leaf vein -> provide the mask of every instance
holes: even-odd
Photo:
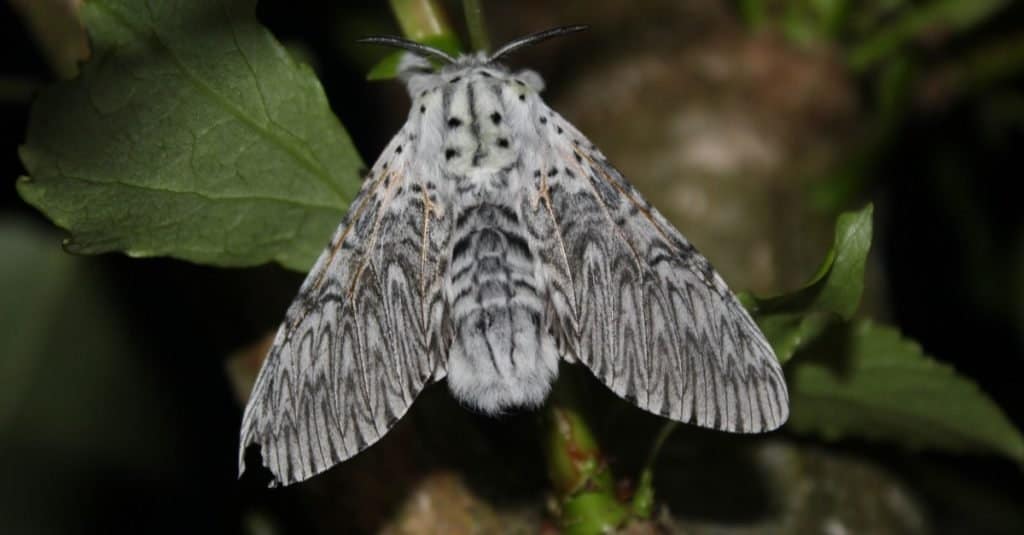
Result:
[[[305,154],[303,149],[295,146],[292,142],[269,129],[254,118],[249,116],[246,111],[234,105],[225,97],[211,87],[195,73],[176,55],[171,47],[166,43],[155,29],[150,28],[148,33],[152,37],[147,39],[147,32],[129,22],[127,18],[115,9],[101,3],[94,3],[93,7],[105,12],[119,23],[138,37],[141,42],[155,43],[189,82],[209,99],[247,126],[257,134],[280,147],[300,165],[322,181],[344,204],[349,200],[340,187],[332,181],[329,174],[319,161]],[[235,41],[236,48],[241,56],[246,57]]]

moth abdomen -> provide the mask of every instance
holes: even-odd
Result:
[[[494,414],[513,408],[536,406],[543,402],[557,373],[558,356],[552,335],[542,328],[545,302],[536,289],[541,286],[536,275],[534,258],[526,232],[515,209],[501,202],[487,202],[468,207],[457,219],[455,239],[452,250],[452,275],[449,285],[449,305],[453,335],[448,362],[448,384],[454,395],[468,405],[484,412]]]

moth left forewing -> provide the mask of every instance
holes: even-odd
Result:
[[[546,276],[557,331],[561,333],[565,350],[583,363],[614,392],[646,410],[684,422],[733,432],[757,432],[778,428],[788,417],[788,399],[783,375],[771,348],[752,319],[706,260],[623,177],[580,132],[538,100],[535,126],[549,146],[539,153],[537,169],[533,171],[537,199],[531,221]]]
[[[377,441],[406,412],[419,392],[442,365],[442,346],[438,340],[443,306],[441,287],[447,265],[445,252],[449,230],[446,218],[438,217],[439,205],[410,173],[402,133],[385,150],[345,218],[300,289],[279,330],[255,384],[243,418],[241,433],[240,470],[244,470],[244,449],[251,444],[260,444],[264,463],[279,485],[302,481],[350,457]]]

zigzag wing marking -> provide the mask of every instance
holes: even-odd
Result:
[[[390,162],[392,171],[375,171],[376,180],[368,180],[328,246],[308,276],[287,313],[259,375],[242,420],[239,473],[245,470],[244,451],[252,443],[261,445],[264,465],[274,474],[274,484],[286,485],[305,480],[352,456],[379,440],[405,412],[433,374],[441,368],[444,357],[440,336],[444,304],[441,290],[447,265],[446,250],[450,232],[450,218],[439,217],[440,207],[420,188],[409,187],[411,179],[400,172],[402,162]]]
[[[546,279],[550,305],[556,316],[552,330],[560,337],[565,357],[582,361],[611,390],[645,410],[677,420],[724,431],[751,433],[772,430],[782,425],[788,417],[788,396],[784,376],[771,348],[756,324],[703,256],[645,200],[576,128],[545,106],[537,112],[549,120],[533,122],[551,142],[537,156],[544,163],[534,175],[535,198],[522,200],[531,207],[531,235],[536,242]]]

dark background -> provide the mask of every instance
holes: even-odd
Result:
[[[140,349],[136,371],[117,372],[119,380],[148,386],[115,390],[103,404],[90,408],[77,405],[75,392],[90,376],[70,374],[41,395],[66,410],[67,421],[105,421],[105,426],[81,429],[101,444],[108,439],[146,450],[136,461],[126,462],[117,448],[98,456],[11,437],[0,443],[0,474],[0,500],[0,524],[41,532],[108,532],[133,527],[151,532],[193,532],[199,528],[228,533],[243,531],[243,514],[265,507],[288,532],[301,533],[309,524],[302,495],[293,490],[267,493],[251,480],[236,481],[236,447],[241,408],[234,397],[224,368],[227,356],[274,329],[302,277],[275,266],[224,270],[164,259],[137,260],[114,254],[82,259],[104,296],[105,306]],[[1011,120],[992,106],[991,94],[1024,96],[1024,79],[1018,74],[999,81],[996,88],[925,109],[914,106],[872,161],[873,182],[860,195],[878,202],[875,250],[884,284],[883,300],[891,320],[929,353],[977,381],[1020,427],[1024,427],[1022,328],[1024,276],[1019,154],[1024,146],[1024,116]],[[404,97],[399,85],[365,83],[363,65],[353,59],[341,28],[342,9],[333,2],[264,2],[260,6],[259,17],[284,43],[301,43],[312,59],[334,108],[366,161],[371,161],[403,118]],[[28,223],[58,249],[62,235],[40,214],[20,200],[12,185],[24,171],[15,148],[23,142],[30,102],[9,94],[0,103],[0,171],[9,186],[0,189],[0,219]],[[54,78],[30,35],[7,2],[0,5],[0,75],[45,84]],[[926,454],[917,456],[1012,500],[1021,499],[1024,480],[1017,465],[995,458]],[[941,54],[997,34],[1023,31],[1024,7],[1018,4],[999,17],[931,54]],[[834,446],[897,468],[906,458],[881,445],[851,443]],[[364,1],[363,16],[386,31],[389,21],[386,9]],[[44,374],[59,376],[62,359],[39,364]],[[554,93],[568,74],[544,73]],[[515,35],[495,18],[496,40]],[[859,81],[858,91],[871,91],[867,82]],[[590,39],[613,39],[611,31]],[[76,302],[67,311],[74,317]]]

